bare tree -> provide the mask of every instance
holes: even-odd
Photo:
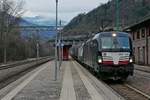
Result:
[[[2,43],[2,47],[0,49],[4,48],[3,49],[3,59],[5,64],[7,60],[7,51],[8,41],[10,37],[13,38],[13,36],[16,36],[9,33],[13,30],[13,27],[18,25],[18,22],[24,12],[23,9],[24,2],[25,1],[21,0],[17,2],[14,2],[10,0],[1,0],[0,2],[1,6],[0,9],[1,19],[0,21],[1,25],[0,30],[1,28],[1,40],[0,42]]]

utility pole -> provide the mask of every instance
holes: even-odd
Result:
[[[63,36],[61,32],[61,56],[62,54],[61,59],[63,62],[63,46],[64,48],[63,40]]]
[[[61,65],[62,61],[62,57],[61,46],[62,41],[61,40],[61,21],[60,19],[59,25],[60,29],[59,27],[59,70]]]
[[[148,43],[149,45],[148,40],[149,42],[148,37],[148,29],[146,27],[146,53],[147,51],[146,59],[147,59],[146,63],[148,66],[149,62],[149,55],[148,57],[149,52],[149,48]]]
[[[119,15],[120,9],[119,4],[119,0],[116,0],[116,4],[115,2],[116,8],[116,31],[119,31],[120,29],[120,24],[119,26],[120,22],[120,18]]]
[[[36,49],[37,53],[36,55],[38,56],[36,57],[38,60],[39,56],[39,45],[38,41],[36,45],[37,51]]]
[[[6,15],[4,10],[4,0],[1,0],[1,10],[2,10],[2,24],[1,24],[1,34],[2,34],[2,40],[3,40],[3,52],[5,53],[3,55],[4,56],[4,63],[6,63],[7,62],[6,33],[7,31],[4,32],[4,18],[6,17],[5,15]],[[6,30],[8,30],[7,28]],[[8,24],[8,22],[7,23]],[[6,19],[7,19],[7,18]],[[7,26],[8,26],[8,25]],[[8,27],[7,27],[8,28]]]
[[[36,38],[36,58],[38,59],[40,57],[39,52],[39,42],[40,44],[39,36],[40,38],[39,34],[39,30],[37,28],[36,32],[36,36],[35,34]]]
[[[7,63],[7,54],[8,42],[9,40],[7,38],[9,30],[9,21],[10,15],[6,14],[5,13],[6,23],[6,32],[4,32],[4,63]],[[6,16],[7,16],[7,17],[6,18]]]
[[[58,53],[57,47],[58,37],[58,29],[57,31],[58,24],[57,26],[58,22],[58,0],[56,0],[56,33],[55,46],[55,82],[57,79],[57,63],[58,57],[57,53]]]

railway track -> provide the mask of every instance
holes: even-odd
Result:
[[[148,70],[146,70],[135,68],[135,70],[143,72],[150,73],[150,71]]]
[[[127,83],[124,83],[120,81],[107,80],[109,81],[104,81],[104,85],[105,83],[107,85],[111,88],[117,93],[123,97],[127,100],[150,100],[150,95],[149,95],[138,89],[132,86]],[[142,72],[150,73],[150,72],[142,70],[134,69]],[[91,72],[95,77],[101,81],[98,76],[97,76]],[[81,62],[80,64],[82,65]]]
[[[37,60],[37,59],[26,60],[24,61],[19,61],[11,64],[3,65],[0,66],[0,89],[4,88],[6,86],[16,80],[24,75],[29,72],[36,68],[38,66],[54,58],[46,57],[44,57]]]
[[[112,81],[109,80],[108,82],[104,82],[108,85],[115,91],[128,100],[150,100],[150,95],[143,91],[146,91],[144,90],[145,89],[141,90],[139,88],[132,85],[131,86],[129,82],[122,83],[124,82],[113,81],[111,80]],[[135,75],[141,75],[139,76],[145,79],[148,79],[149,81],[150,77],[149,76],[150,72],[145,70],[135,69],[136,73]]]
[[[127,100],[150,100],[150,95],[149,95],[134,87],[126,83],[119,82],[117,81],[112,81],[114,82],[110,81],[108,82],[104,82],[104,84],[106,84],[111,88],[117,93],[121,96],[125,98]],[[95,77],[96,77],[101,81],[97,76],[93,74]]]
[[[106,82],[104,82],[108,85],[115,91],[125,98],[125,99],[130,100],[150,100],[150,95],[148,95],[140,90],[126,83],[122,84],[114,83]]]

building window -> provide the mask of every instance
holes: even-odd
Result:
[[[146,31],[146,36],[149,36],[149,30],[147,26]]]
[[[150,37],[150,26],[148,29],[148,34]]]
[[[145,61],[145,46],[143,46],[143,59],[142,63],[145,64],[146,64]]]
[[[144,38],[145,38],[145,29],[144,27],[141,31],[141,37]]]
[[[138,29],[137,34],[137,39],[140,39],[140,31]]]
[[[135,46],[133,49],[133,53],[135,54]]]
[[[134,63],[135,61],[135,56],[136,52],[135,51],[135,46],[133,49],[134,56],[133,57]]]
[[[132,37],[134,41],[135,39],[135,32],[132,32]]]
[[[138,49],[138,63],[140,63],[140,47],[136,48]]]

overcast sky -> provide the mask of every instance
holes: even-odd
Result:
[[[101,3],[105,3],[109,0],[59,0],[59,19],[61,19],[68,22],[69,21],[78,14],[81,13],[87,12],[95,8],[101,4]],[[25,8],[26,12],[24,15],[26,17],[42,16],[44,17],[51,18],[55,18],[55,0],[23,0],[25,1],[25,5],[24,10]]]

